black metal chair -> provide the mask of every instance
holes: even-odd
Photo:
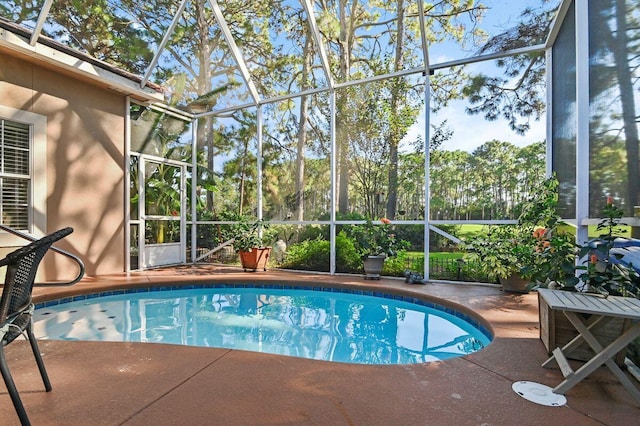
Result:
[[[32,328],[32,316],[34,309],[32,301],[32,291],[37,269],[42,259],[53,243],[72,233],[73,229],[68,227],[48,235],[8,254],[5,258],[0,260],[0,267],[7,266],[6,275],[0,303],[0,370],[10,396],[22,424],[26,425],[30,424],[29,420],[9,370],[3,348],[25,331],[34,355],[47,392],[52,389]]]

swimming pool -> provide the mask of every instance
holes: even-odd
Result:
[[[34,331],[38,339],[146,342],[225,348],[261,352],[338,362],[365,364],[408,364],[429,362],[465,355],[481,349],[490,343],[490,333],[472,318],[445,307],[419,299],[379,293],[322,288],[323,291],[286,286],[242,287],[214,285],[156,289],[139,289],[81,296],[38,305],[34,315]]]

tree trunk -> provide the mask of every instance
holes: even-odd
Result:
[[[198,47],[201,53],[199,64],[197,80],[198,96],[212,92],[212,84],[210,76],[211,64],[211,49],[207,36],[209,32],[205,12],[204,14],[205,6],[201,0],[194,5],[197,12],[198,33],[200,37],[198,41]],[[210,115],[205,118],[198,120],[197,147],[207,147],[207,168],[212,173],[214,165],[213,128],[213,119]],[[213,193],[208,190],[206,198],[207,210],[213,211]],[[194,170],[194,175],[197,175]]]
[[[295,216],[296,220],[300,221],[304,220],[304,189],[305,151],[307,134],[308,108],[308,96],[301,96],[300,103],[296,157],[295,192]],[[313,54],[311,38],[308,29],[305,33],[305,41],[301,88],[304,91],[308,86],[309,76],[313,58]]]
[[[395,218],[397,208],[398,184],[398,152],[402,129],[398,128],[404,124],[400,124],[404,121],[398,118],[391,127],[388,143],[389,147],[388,191],[386,215],[391,221]],[[397,32],[394,65],[395,71],[400,71],[403,66],[404,38],[404,0],[397,0]],[[400,102],[400,98],[402,91],[402,77],[398,77],[392,80],[392,94],[390,102],[391,106],[392,116],[397,117],[401,114],[398,107]]]
[[[627,196],[626,211],[629,215],[633,215],[633,207],[638,204],[640,159],[638,133],[636,121],[636,114],[634,100],[634,90],[628,62],[628,45],[625,0],[616,0],[616,17],[617,37],[614,41],[615,45],[611,47],[615,58],[617,76],[619,84],[627,154]]]
[[[337,113],[336,122],[336,148],[338,173],[336,185],[338,188],[337,194],[338,200],[338,212],[344,214],[348,213],[349,209],[348,193],[349,177],[349,160],[348,156],[349,136],[344,122],[339,119],[341,108],[338,106],[345,103],[342,101],[338,102],[338,97],[336,97],[336,109]],[[340,24],[339,47],[339,65],[341,81],[347,81],[350,71],[351,40],[349,22],[347,18],[347,0],[340,0],[339,5],[339,20]]]
[[[245,138],[244,145],[244,150],[240,164],[239,171],[240,176],[239,193],[239,201],[238,214],[243,216],[243,210],[245,187],[245,183],[246,175],[245,171],[246,165],[246,160],[248,153],[248,146],[249,142]]]

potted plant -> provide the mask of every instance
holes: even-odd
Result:
[[[607,202],[603,210],[603,216],[596,229],[600,233],[597,238],[591,240],[580,249],[579,256],[585,259],[582,266],[575,268],[580,271],[579,279],[584,285],[582,290],[599,293],[606,296],[610,294],[638,298],[640,294],[640,276],[635,266],[624,261],[625,247],[632,245],[631,241],[621,236],[623,210],[615,205],[612,197],[608,197]]]
[[[532,250],[532,245],[529,234],[516,225],[499,225],[488,227],[487,232],[483,235],[476,237],[465,245],[468,251],[464,256],[465,260],[479,265],[480,272],[489,277],[495,277],[502,286],[504,290],[509,292],[526,293],[528,281],[521,277],[520,272]]]
[[[232,227],[230,238],[233,238],[233,246],[238,252],[242,266],[245,271],[250,270],[255,271],[259,269],[266,271],[266,267],[271,253],[271,247],[264,244],[265,238],[263,232],[269,226],[261,220],[251,221],[243,217],[239,222]]]
[[[503,290],[508,292],[525,293],[529,292],[532,287],[529,283],[534,272],[532,267],[539,258],[537,253],[546,248],[548,241],[541,241],[542,235],[549,235],[549,228],[556,228],[559,222],[556,213],[558,180],[552,177],[540,183],[532,192],[534,196],[523,205],[516,225],[495,225],[488,227],[487,233],[473,239],[465,245],[468,251],[465,255],[465,259],[479,264],[482,272],[488,276],[493,276],[502,284]],[[553,234],[560,240],[566,241],[567,237],[563,232],[557,231]],[[556,248],[545,252],[557,256]]]
[[[379,225],[374,223],[369,219],[366,220],[365,224],[356,226],[354,230],[354,234],[359,252],[363,261],[363,266],[365,275],[365,279],[380,279],[386,258],[396,256],[398,251],[406,247],[406,242],[397,240],[396,235],[391,228],[391,221],[386,218],[381,218]]]
[[[558,196],[558,180],[553,177],[543,183],[539,189],[538,202],[527,204],[523,212],[523,220],[541,225],[532,231],[533,250],[528,257],[526,263],[520,271],[521,275],[529,281],[528,288],[549,287],[563,286],[572,288],[580,282],[575,273],[575,263],[579,248],[575,241],[575,234],[572,227],[562,221],[557,212]]]
[[[581,264],[576,264],[575,259],[569,264],[565,262],[553,262],[553,246],[561,250],[563,246],[558,243],[552,232],[548,240],[547,248],[538,252],[531,269],[534,286],[558,290],[587,292],[594,293],[601,297],[612,295],[639,297],[640,276],[634,266],[623,261],[625,246],[631,242],[620,236],[623,210],[614,205],[613,198],[609,197],[603,211],[603,216],[596,228],[600,233],[597,237],[580,246],[573,252],[578,259],[584,259]],[[551,310],[543,299],[539,298],[540,322],[540,336],[549,353],[557,347],[562,347],[578,334],[563,314]],[[612,342],[625,330],[630,326],[628,320],[617,318],[592,330],[597,339],[605,346]],[[590,347],[584,345],[570,354],[569,358],[584,361],[590,359],[593,355]],[[621,351],[615,358],[616,363],[623,365],[626,351]]]

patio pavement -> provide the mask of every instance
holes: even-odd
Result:
[[[53,392],[45,392],[28,344],[22,339],[6,348],[8,362],[32,425],[531,425],[554,424],[597,425],[637,425],[640,409],[607,368],[602,368],[567,393],[567,405],[560,407],[541,406],[523,399],[511,390],[513,381],[526,380],[554,386],[563,379],[558,368],[545,369],[540,366],[548,356],[538,334],[537,293],[522,295],[504,293],[494,286],[435,283],[411,285],[395,280],[366,281],[361,278],[271,271],[248,273],[233,269],[197,265],[177,267],[118,276],[88,277],[72,288],[35,289],[36,302],[75,293],[89,293],[115,286],[145,286],[164,283],[221,282],[273,282],[302,285],[332,283],[344,286],[385,288],[388,292],[419,293],[442,298],[479,313],[493,328],[495,339],[487,348],[465,357],[427,364],[376,366],[343,364],[235,350],[154,344],[67,341],[40,341],[40,346],[53,387]],[[0,383],[0,425],[15,425],[19,423],[5,386]]]

